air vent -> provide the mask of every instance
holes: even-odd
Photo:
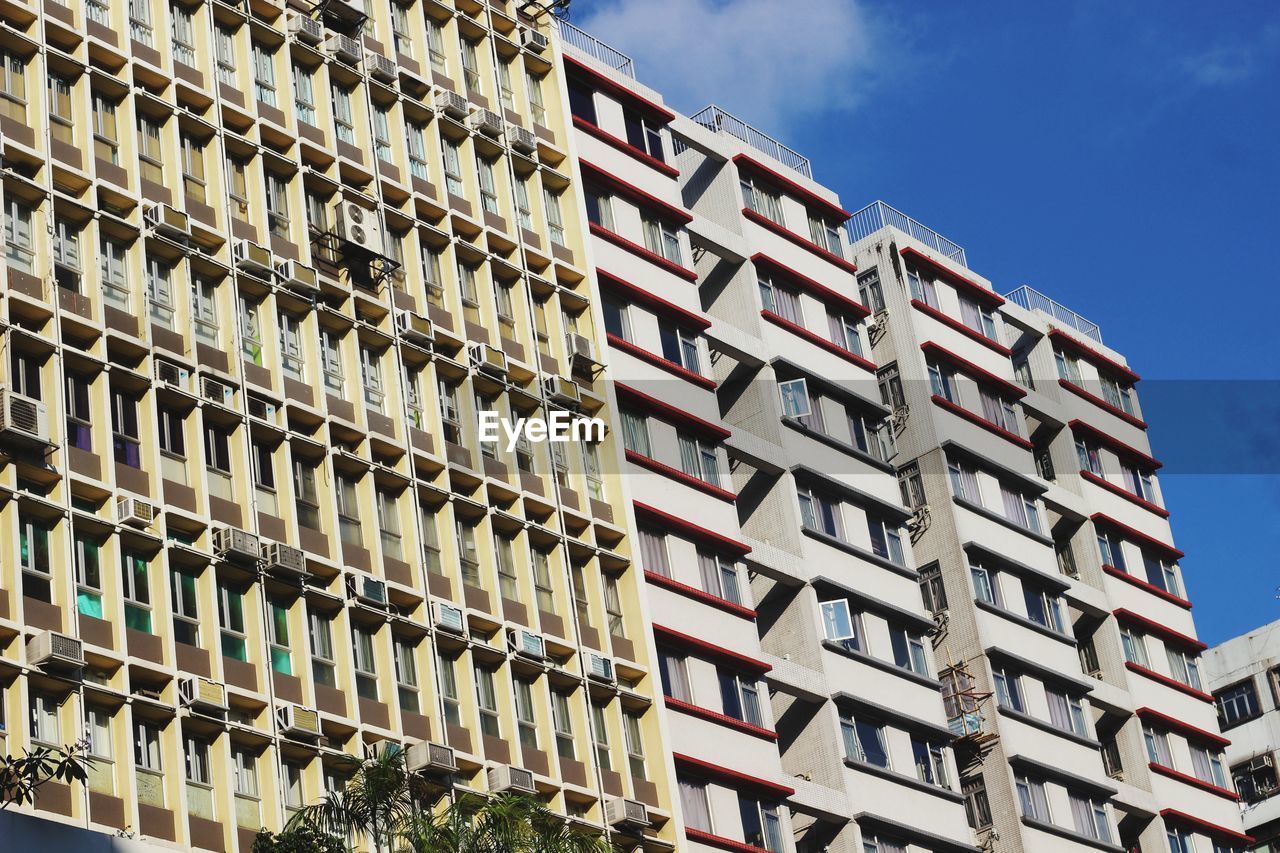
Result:
[[[247,409],[250,416],[273,424],[277,423],[278,408],[275,403],[266,400],[255,395],[249,394],[247,400]]]
[[[527,28],[521,28],[520,33],[522,46],[535,53],[542,53],[548,48],[548,39],[546,35],[536,30]]]
[[[460,608],[441,602],[435,602],[433,606],[435,615],[435,627],[460,634],[465,633],[465,623],[463,613]]]

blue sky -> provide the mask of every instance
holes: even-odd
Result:
[[[1201,637],[1211,644],[1280,617],[1280,361],[1275,354],[1280,291],[1274,256],[1280,242],[1280,3],[1261,2],[881,3],[864,0],[574,0],[572,21],[636,58],[639,76],[686,114],[714,101],[811,158],[816,179],[837,191],[848,210],[880,197],[966,247],[970,265],[1003,292],[1028,283],[1101,325],[1104,341],[1126,355],[1144,380],[1139,386],[1155,452],[1166,464],[1161,478]]]

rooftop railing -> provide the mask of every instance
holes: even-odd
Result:
[[[878,199],[852,215],[846,223],[849,239],[854,243],[887,226],[896,228],[962,266],[968,267],[964,248]]]
[[[690,117],[693,121],[714,132],[724,132],[744,142],[804,176],[812,179],[810,161],[805,157],[717,106],[711,105]]]
[[[1102,338],[1099,326],[1043,294],[1028,286],[1024,285],[1005,295],[1006,299],[1028,310],[1040,311],[1102,344]]]
[[[564,42],[588,55],[631,79],[635,79],[635,70],[632,58],[561,18],[556,18],[560,36]]]

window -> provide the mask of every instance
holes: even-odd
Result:
[[[843,253],[839,226],[832,223],[810,213],[809,218],[810,235],[813,242],[826,251],[838,257],[843,257]]]
[[[461,440],[461,426],[456,387],[448,384],[444,379],[438,381],[438,394],[444,441],[457,445]]]
[[[681,805],[686,825],[694,829],[706,832],[710,832],[712,828],[706,783],[685,778],[677,777]]]
[[[955,388],[954,373],[948,366],[932,363],[928,365],[928,370],[932,393],[952,403],[958,403],[958,398]]]
[[[1144,667],[1149,667],[1145,637],[1140,633],[1127,626],[1121,625],[1120,631],[1122,646],[1126,661]]]
[[[109,15],[110,9],[108,4],[103,0],[88,0],[87,7],[88,16],[90,20],[107,27],[111,26]]]
[[[148,47],[154,47],[154,35],[150,8],[148,0],[128,0],[129,14],[130,38]]]
[[[233,746],[231,750],[232,762],[234,773],[234,790],[236,795],[240,797],[255,798],[259,797],[259,790],[256,763],[256,756],[246,748]]]
[[[1218,692],[1215,697],[1220,723],[1224,726],[1235,724],[1259,716],[1261,710],[1254,681],[1251,679],[1237,684]]]
[[[5,256],[10,266],[30,275],[34,274],[33,209],[15,197],[8,195],[5,200]]]
[[[237,68],[236,57],[234,44],[235,40],[235,32],[226,26],[217,23],[215,27],[215,50],[218,81],[234,89],[238,89]]]
[[[374,636],[376,629],[355,625],[352,629],[353,653],[357,692],[361,698],[377,701],[379,696]]]
[[[44,744],[55,745],[60,744],[62,739],[59,720],[59,700],[51,695],[32,692],[29,699],[31,729],[31,739],[36,742]]]
[[[535,548],[531,551],[536,602],[540,611],[547,613],[555,613],[555,596],[550,564],[550,555],[546,552]]]
[[[841,727],[846,759],[869,764],[886,769],[891,766],[885,738],[884,729],[881,724],[847,713],[841,713]]]
[[[73,556],[77,589],[77,609],[80,614],[101,619],[103,615],[100,555],[100,544],[95,540],[83,534],[75,533],[73,546],[74,550]]]
[[[1088,737],[1088,730],[1082,700],[1077,696],[1067,694],[1054,688],[1046,687],[1046,698],[1048,703],[1051,723],[1060,730],[1075,734],[1082,737]]]
[[[1194,849],[1190,832],[1176,827],[1167,827],[1166,832],[1170,853],[1194,853]]]
[[[918,735],[911,735],[911,741],[914,763],[917,777],[920,781],[940,787],[948,787],[948,783],[945,748],[942,744],[930,741]]]
[[[203,786],[212,786],[212,781],[210,763],[210,750],[208,742],[191,735],[184,735],[183,743],[185,762],[185,777],[187,782]]]
[[[519,227],[526,231],[532,232],[534,228],[532,217],[532,210],[528,186],[529,180],[528,176],[517,175],[515,182],[517,215]]]
[[[222,654],[226,657],[241,661],[247,661],[247,649],[244,607],[244,593],[225,583],[220,583],[218,587],[219,600],[218,613],[221,632],[221,642]]]
[[[970,561],[970,572],[975,592],[976,599],[997,606],[1002,606],[997,573],[982,564]]]
[[[1037,501],[1033,496],[1025,495],[1002,483],[1001,492],[1005,517],[1016,525],[1038,535],[1042,533]]]
[[[75,145],[72,102],[73,83],[67,78],[55,73],[50,73],[48,79],[48,87],[50,130],[54,139],[67,145]]]
[[[606,332],[625,341],[631,341],[631,332],[629,312],[629,306],[612,295],[605,295],[602,300],[602,309],[604,317]]]
[[[383,413],[384,409],[385,394],[382,373],[382,358],[380,353],[371,347],[360,346],[361,373],[364,401],[367,408],[378,413]]]
[[[1202,691],[1202,685],[1199,668],[1198,656],[1187,652],[1185,650],[1167,647],[1167,656],[1172,676],[1177,681],[1198,691]]]
[[[1167,735],[1167,733],[1148,725],[1143,725],[1143,738],[1149,761],[1156,764],[1169,768],[1174,766]]]
[[[495,175],[492,162],[477,155],[476,160],[482,207],[484,212],[495,215],[499,214],[499,206]]]
[[[656,531],[652,528],[641,526],[638,530],[640,544],[641,566],[642,570],[671,578],[671,568],[667,545],[667,534]]]
[[[290,235],[290,219],[288,199],[288,188],[287,179],[270,171],[265,171],[266,203],[270,233],[274,236],[288,239]]]
[[[624,737],[629,759],[629,769],[633,779],[642,780],[646,779],[645,762],[645,754],[643,738],[641,711],[623,708]]]
[[[803,487],[798,489],[798,494],[802,523],[805,529],[822,533],[843,540],[843,526],[838,502],[826,496]]]
[[[129,311],[129,287],[126,277],[126,248],[123,244],[104,235],[99,236],[100,282],[106,302],[121,310]]]
[[[936,564],[921,569],[919,573],[919,585],[923,604],[929,613],[936,614],[947,610],[948,604],[940,567]]]
[[[156,184],[165,185],[162,139],[162,126],[157,120],[147,116],[139,115],[137,122],[141,171],[142,178]]]
[[[693,373],[701,374],[698,340],[697,334],[659,318],[659,329],[663,355],[665,359],[676,364]]]
[[[516,574],[514,551],[512,539],[495,533],[494,538],[494,545],[500,595],[504,598],[513,601],[520,601],[520,596],[518,578]]]
[[[754,178],[744,174],[740,179],[740,184],[745,204],[752,211],[780,225],[785,225],[781,200],[778,194],[766,186],[762,185]]]
[[[436,19],[426,15],[429,56],[429,60],[433,71],[443,75],[447,74],[447,58],[444,50],[443,33],[441,25]]]
[[[725,715],[760,728],[763,724],[759,698],[759,687],[755,678],[721,668],[717,670],[723,711]]]
[[[544,126],[548,123],[542,85],[542,79],[526,72],[526,88],[530,104],[531,115],[535,124]]]
[[[1100,452],[1096,443],[1083,439],[1077,439],[1075,443],[1080,470],[1089,472],[1097,476],[1103,476],[1103,470]]]
[[[860,614],[851,609],[847,599],[837,599],[821,602],[820,607],[823,624],[824,637],[828,640],[835,642],[850,651],[865,651],[863,644],[863,633]]]
[[[1145,572],[1148,582],[1154,586],[1172,595],[1181,596],[1176,569],[1173,565],[1144,553],[1143,558]]]
[[[493,671],[477,665],[474,669],[478,705],[483,735],[491,737],[501,737],[500,725],[494,676]]]
[[[686,657],[675,653],[669,650],[659,649],[658,654],[660,675],[665,696],[686,703],[692,702],[692,694],[689,680]]]
[[[984,780],[979,776],[975,777],[962,778],[961,783],[962,792],[965,798],[965,807],[967,820],[971,828],[979,830],[989,827],[992,823],[991,809]]]
[[[170,576],[174,634],[177,641],[187,645],[200,646],[200,625],[198,601],[198,579],[194,574],[174,569]]]
[[[571,760],[575,759],[575,750],[573,730],[572,713],[570,707],[570,696],[563,692],[554,690],[551,692],[553,724],[556,736],[557,752],[560,757]]]
[[[919,466],[916,462],[900,468],[897,474],[903,503],[909,509],[918,509],[928,503]],[[881,428],[891,431],[892,427],[887,421]]]
[[[613,575],[603,575],[604,604],[608,629],[610,636],[625,638],[625,620],[621,600],[621,596],[617,577]]]
[[[984,419],[1009,433],[1020,435],[1019,421],[1015,407],[1010,401],[992,392],[984,386],[978,386],[979,396]]]
[[[196,62],[194,29],[192,12],[188,8],[174,3],[170,4],[173,59],[188,66],[195,66]]]
[[[998,707],[1018,712],[1025,713],[1020,676],[1003,668],[993,669],[993,677]]]
[[[277,107],[273,55],[263,46],[254,42],[252,48],[255,79],[255,96],[258,101],[270,107]]]
[[[230,436],[222,426],[208,422],[204,429],[204,439],[206,462],[206,468],[210,471],[229,477],[231,472]]]
[[[299,526],[313,529],[320,529],[319,497],[316,481],[315,464],[308,460],[294,458],[292,465],[292,482]]]
[[[134,760],[137,768],[158,773],[162,770],[161,731],[155,724],[147,722],[137,722],[136,726]]]
[[[776,282],[771,278],[759,274],[759,287],[763,309],[795,325],[803,325],[803,316],[799,296],[797,292]]]
[[[1119,382],[1103,374],[1100,378],[1104,398],[1106,402],[1130,415],[1136,415],[1131,386]]]
[[[1055,350],[1054,356],[1057,369],[1060,378],[1069,382],[1079,385],[1082,381],[1080,372],[1078,359],[1073,355],[1063,352],[1059,350]]]
[[[862,356],[862,347],[859,335],[857,320],[848,315],[828,312],[828,323],[832,342],[838,347],[857,356]]]
[[[1028,618],[1036,624],[1063,635],[1066,629],[1062,608],[1062,602],[1059,595],[1044,588],[1040,588],[1028,581],[1023,581],[1024,600]]]
[[[412,20],[410,7],[399,2],[392,2],[391,4],[394,50],[398,53],[410,58],[414,58],[415,54],[412,38]]]
[[[990,309],[963,295],[959,297],[962,321],[968,327],[978,332],[988,339],[994,341],[998,340],[994,317]]]
[[[578,79],[570,79],[567,84],[569,99],[569,104],[572,115],[594,125],[598,123],[594,101],[594,93],[588,84]]]
[[[463,38],[461,44],[464,83],[469,95],[476,95],[481,94],[481,79],[478,62],[477,49],[477,43]]]
[[[615,230],[612,209],[612,199],[608,192],[596,185],[588,183],[584,186],[584,200],[589,222],[611,232]]]
[[[88,753],[94,760],[88,768],[88,786],[92,792],[110,793],[114,790],[115,782],[114,773],[112,765],[115,752],[112,731],[112,712],[105,708],[88,706],[85,710],[85,729],[88,740]]]
[[[733,561],[724,556],[699,549],[698,559],[702,585],[705,592],[735,604],[742,604],[737,568]]]
[[[267,624],[271,666],[274,671],[286,675],[293,675],[288,606],[282,599],[269,599],[268,604],[269,616]]]
[[[337,85],[331,85],[331,94],[336,136],[339,141],[352,145],[356,144],[355,129],[355,121],[351,95],[350,91]]]
[[[660,161],[665,160],[664,156],[661,126],[638,112],[628,109],[624,109],[624,122],[627,140],[630,145],[641,150],[649,156]]]
[[[1069,796],[1075,830],[1085,836],[1106,843],[1111,843],[1111,834],[1110,825],[1106,810],[1105,800],[1096,800],[1070,792]]]
[[[149,567],[146,558],[136,552],[127,549],[121,551],[121,568],[126,627],[151,634],[151,602],[149,590]]]
[[[905,565],[905,560],[900,530],[896,525],[882,518],[876,516],[868,511],[867,520],[872,549],[874,554],[897,565]]]
[[[553,245],[565,247],[565,235],[559,194],[544,188],[543,200],[548,229],[548,239]]]
[[[1016,777],[1015,785],[1020,805],[1021,812],[1024,817],[1048,823],[1051,818],[1047,799],[1043,783],[1038,780],[1034,780],[1022,775]]]
[[[1194,744],[1189,744],[1193,768],[1196,777],[1202,781],[1216,786],[1220,788],[1228,788],[1221,751],[1210,749]]]
[[[593,701],[589,705],[591,716],[591,731],[597,763],[601,770],[612,770],[611,752],[610,747],[608,725],[604,706]]]
[[[641,216],[643,228],[645,246],[649,251],[662,257],[673,264],[682,264],[682,256],[678,229],[674,226],[642,211]]]
[[[857,278],[859,290],[860,302],[873,313],[884,311],[886,306],[877,270],[870,270],[861,274]]]
[[[455,659],[443,656],[437,649],[436,658],[436,666],[439,673],[439,680],[442,700],[444,707],[444,718],[447,725],[458,726],[462,725],[460,697],[457,681]]]
[[[463,583],[479,588],[481,584],[478,556],[475,535],[475,523],[466,519],[456,519],[456,530],[459,558],[461,566]]]
[[[1149,503],[1157,503],[1154,477],[1147,471],[1139,469],[1128,464],[1122,463],[1121,467],[1124,484],[1130,493]]]
[[[46,602],[52,602],[52,578],[50,574],[50,543],[51,527],[45,522],[37,521],[24,512],[19,512],[19,554],[22,571],[22,594]]]
[[[308,630],[313,676],[317,683],[330,687],[336,687],[336,670],[332,632],[332,623],[329,616],[314,611],[308,613]]]
[[[910,632],[903,628],[890,626],[890,637],[895,665],[921,675],[927,675],[928,671],[922,635]]]
[[[683,472],[712,486],[720,487],[720,473],[717,452],[714,444],[685,434],[678,434],[677,437],[680,451],[681,463],[680,467]]]
[[[1105,533],[1099,532],[1097,539],[1101,560],[1104,566],[1109,566],[1124,571],[1126,570],[1125,560],[1122,546],[1120,541]]]
[[[359,502],[356,481],[349,476],[338,473],[334,481],[341,541],[358,547],[363,544]]]
[[[738,793],[739,809],[746,844],[752,847],[769,851],[773,853],[780,853],[785,849],[783,839],[779,810],[776,804],[769,803]]]
[[[533,749],[538,749],[537,728],[531,682],[522,678],[513,678],[513,688],[515,696],[515,709],[521,746]]]
[[[5,50],[0,52],[0,113],[19,123],[26,124],[26,107],[25,60],[14,51]]]
[[[940,308],[934,281],[924,277],[916,270],[912,269],[907,272],[909,288],[912,298],[927,305],[935,310]]]

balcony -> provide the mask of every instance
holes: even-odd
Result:
[[[1041,312],[1098,342],[1103,343],[1099,326],[1041,293],[1025,285],[1005,294],[1006,299],[1028,310]]]
[[[711,105],[690,117],[698,124],[715,133],[725,133],[740,140],[807,178],[812,179],[811,162],[805,157],[715,105]]]
[[[635,79],[634,62],[630,57],[575,26],[562,18],[555,18],[561,39],[568,45],[598,61],[631,79]]]
[[[964,248],[883,202],[878,200],[857,211],[845,224],[851,244],[864,239],[882,228],[892,226],[956,263],[968,268],[966,254]]]

